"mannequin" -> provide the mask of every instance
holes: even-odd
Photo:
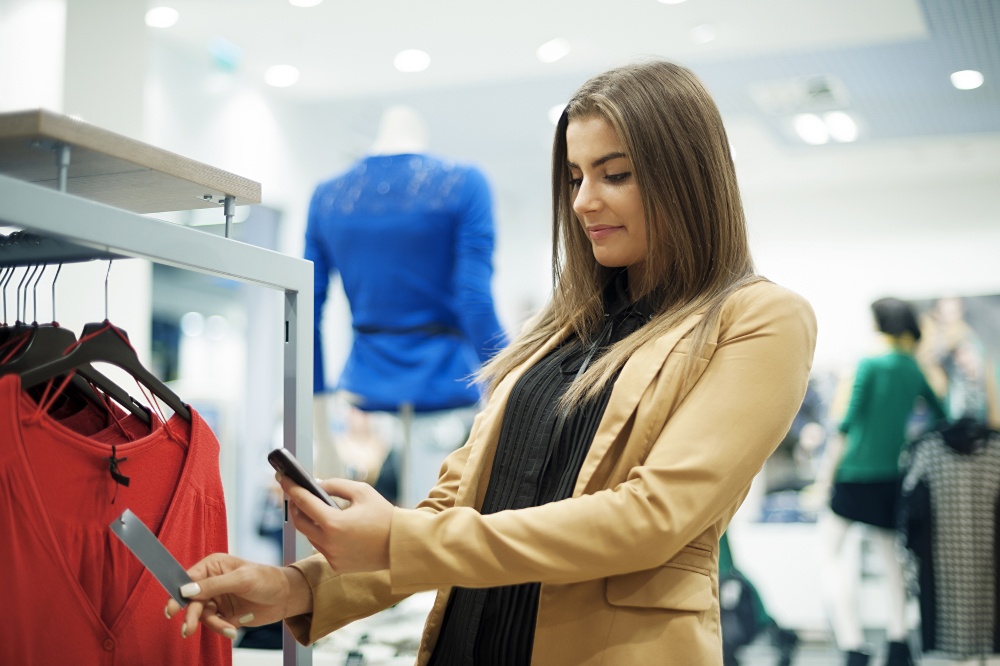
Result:
[[[428,145],[428,132],[424,120],[414,108],[404,105],[394,105],[386,109],[382,114],[375,139],[368,151],[369,155],[395,155],[426,152]],[[330,406],[327,393],[319,393],[314,398],[313,420],[316,449],[314,468],[317,475],[323,478],[340,477],[347,475],[367,481],[368,465],[359,465],[354,460],[350,470],[339,454],[337,445],[332,436],[329,416]],[[363,416],[354,416],[354,422],[363,421]]]
[[[369,151],[370,155],[394,155],[423,153],[427,152],[429,143],[427,127],[423,119],[416,110],[409,106],[401,105],[395,105],[386,109],[382,114],[375,139]]]
[[[820,540],[824,548],[826,592],[836,643],[845,654],[847,666],[864,666],[869,663],[869,651],[865,645],[859,613],[860,559],[844,557],[843,549],[849,529],[862,524],[880,562],[888,604],[886,623],[888,666],[909,666],[913,664],[907,638],[905,615],[906,592],[901,564],[896,547],[896,509],[901,479],[899,457],[906,445],[906,427],[919,399],[923,401],[935,420],[944,421],[944,410],[913,357],[920,333],[915,314],[909,304],[895,298],[876,300],[872,308],[878,331],[883,334],[884,351],[863,360],[858,368],[848,409],[839,427],[839,436],[833,437],[817,483],[822,488],[832,488],[830,508],[820,519]]]
[[[476,168],[430,155],[426,122],[412,106],[394,105],[383,111],[369,152],[340,174],[318,185],[311,200],[306,236],[306,258],[314,261],[316,293],[314,386],[321,423],[316,424],[320,446],[333,447],[325,417],[330,389],[359,411],[347,420],[386,445],[389,453],[377,479],[365,478],[403,507],[411,507],[432,488],[443,458],[466,440],[481,395],[467,379],[507,341],[496,315],[491,290],[494,229],[491,192],[483,174]],[[320,324],[330,279],[338,274],[351,310],[352,348],[335,387],[326,387]]]

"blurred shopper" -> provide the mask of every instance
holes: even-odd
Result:
[[[479,367],[507,342],[496,314],[492,292],[494,229],[492,195],[481,170],[442,159],[427,152],[427,130],[421,117],[409,106],[392,106],[384,112],[371,152],[343,173],[317,186],[310,203],[304,256],[315,263],[315,333],[314,394],[326,393],[321,323],[331,278],[338,275],[350,306],[353,337],[350,352],[336,386],[356,408],[369,413],[367,426],[389,443],[389,451],[376,484],[390,499],[404,507],[412,507],[433,488],[443,459],[464,442],[480,404],[480,389],[470,381]],[[315,410],[322,417],[328,409],[321,399]],[[325,418],[316,428],[324,432]]]
[[[896,519],[902,473],[899,461],[908,443],[907,426],[921,400],[935,422],[945,420],[945,411],[913,356],[921,333],[914,310],[908,303],[892,297],[875,301],[871,306],[877,330],[884,336],[885,351],[860,361],[847,411],[839,426],[840,437],[832,437],[818,482],[819,488],[831,488],[829,511],[820,519],[820,537],[826,554],[827,593],[835,639],[849,666],[863,666],[869,662],[870,652],[864,641],[858,597],[861,575],[857,558],[844,557],[843,548],[848,530],[854,523],[869,526],[867,536],[880,561],[888,598],[886,625],[888,666],[907,666],[913,663],[907,637],[905,610],[906,593],[901,562],[897,552]]]
[[[200,619],[211,631],[232,633],[236,626],[285,618],[298,640],[308,643],[418,591],[439,590],[427,622],[417,664],[521,665],[664,664],[722,666],[717,577],[719,539],[763,464],[789,427],[806,390],[816,334],[814,312],[801,297],[754,274],[734,167],[721,116],[705,88],[690,71],[668,62],[653,61],[609,71],[590,80],[571,98],[557,124],[553,154],[553,296],[515,341],[488,364],[481,375],[492,394],[466,445],[448,457],[441,479],[417,510],[394,508],[365,483],[324,480],[325,489],[352,502],[345,510],[332,509],[283,478],[295,525],[321,553],[284,568],[257,565],[222,553],[194,565],[184,628],[191,635]],[[168,617],[181,609],[170,601]]]
[[[994,429],[1000,429],[1000,394],[998,390],[996,361],[987,352],[981,337],[966,319],[962,298],[949,296],[937,300],[922,321],[923,340],[918,355],[932,385],[938,394],[944,396],[944,403],[951,419],[970,419]]]

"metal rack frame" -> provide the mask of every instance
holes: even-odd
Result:
[[[109,252],[284,291],[284,370],[283,374],[284,446],[304,460],[312,460],[311,416],[313,344],[313,271],[311,262],[152,218],[5,176],[0,176],[0,225],[17,227],[101,252]],[[283,666],[309,666],[312,662],[312,651],[297,644],[286,627],[284,634]],[[289,562],[310,554],[308,544],[288,523],[284,532],[283,560]]]

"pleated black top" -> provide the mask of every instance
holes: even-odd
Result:
[[[576,336],[569,339],[524,373],[513,387],[502,422],[498,445],[481,513],[487,514],[535,506],[569,498],[608,402],[614,382],[609,382],[596,398],[565,414],[557,404],[577,374],[582,372],[600,351],[630,334],[649,320],[651,311],[644,299],[632,305],[627,298],[627,272],[621,269],[605,290],[605,327],[595,343],[584,346]],[[510,666],[530,663],[540,583],[532,582],[517,585],[477,589],[455,587],[450,597],[439,637],[430,661],[431,666]]]

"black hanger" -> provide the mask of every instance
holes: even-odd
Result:
[[[22,388],[30,388],[55,377],[96,362],[106,362],[125,370],[185,420],[191,421],[191,410],[182,402],[180,398],[141,364],[135,351],[129,343],[126,332],[105,320],[103,322],[86,324],[77,346],[65,355],[44,364],[21,372]]]
[[[984,448],[991,433],[990,428],[984,423],[970,417],[962,417],[952,423],[943,426],[939,430],[943,439],[947,445],[958,452],[966,454],[975,453]]]
[[[25,349],[9,362],[0,366],[0,376],[16,373],[23,375],[28,371],[45,365],[62,357],[68,348],[77,342],[75,334],[69,329],[54,325],[33,325],[23,334],[31,336]],[[104,407],[104,403],[91,387],[91,383],[129,411],[147,425],[151,424],[151,416],[147,408],[137,402],[123,389],[88,363],[83,363],[77,367],[71,382],[76,389],[91,401]]]

